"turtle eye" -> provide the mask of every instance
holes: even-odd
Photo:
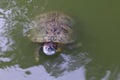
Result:
[[[49,50],[49,47],[47,46],[45,46],[45,49]]]

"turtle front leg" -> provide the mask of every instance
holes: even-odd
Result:
[[[34,55],[35,55],[35,58],[36,62],[39,62],[39,56],[40,58],[39,52],[42,47],[42,45],[40,43],[37,47]]]
[[[63,50],[64,46],[64,45],[60,43],[56,43],[56,52],[61,52]]]

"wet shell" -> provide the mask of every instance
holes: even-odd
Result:
[[[68,16],[62,13],[56,12],[51,12],[47,13],[44,13],[34,18],[36,19],[33,20],[33,24],[34,26],[29,31],[28,37],[34,42],[42,43],[45,42],[55,42],[67,44],[68,43],[72,43],[74,41],[73,38],[73,20]]]

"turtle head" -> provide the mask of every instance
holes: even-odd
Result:
[[[50,42],[48,43],[44,43],[43,48],[43,52],[47,55],[54,55],[56,52],[56,47],[54,43]]]

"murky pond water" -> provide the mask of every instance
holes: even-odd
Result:
[[[55,80],[120,80],[120,62],[119,64],[120,58],[119,60],[120,54],[119,48],[120,42],[120,30],[120,9],[119,11],[120,6],[120,4],[119,6],[120,1],[115,0],[113,1],[103,0],[97,1],[99,0],[86,0],[88,1],[82,0],[0,0],[0,80]],[[29,29],[32,19],[37,15],[44,12],[48,12],[49,11],[60,11],[65,13],[69,15],[74,19],[76,24],[75,27],[77,34],[77,41],[75,42],[82,44],[82,46],[74,50],[70,51],[63,51],[61,54],[53,56],[46,56],[42,54],[40,56],[40,62],[36,62],[34,57],[34,53],[36,46],[36,44],[30,41],[26,36],[26,31]]]

